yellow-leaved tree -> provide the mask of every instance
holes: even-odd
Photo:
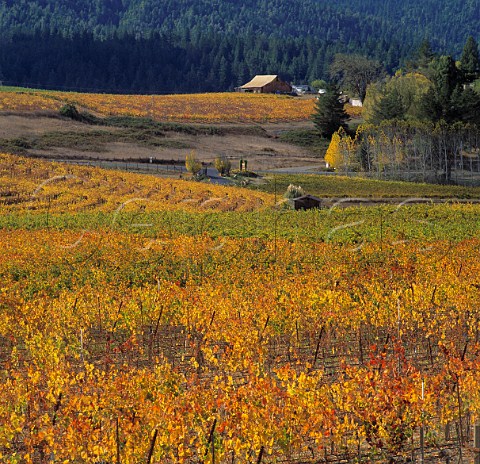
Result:
[[[341,138],[339,132],[341,131],[339,130],[332,135],[331,141],[325,155],[325,162],[327,163],[327,167],[332,167],[330,168],[338,169],[343,163],[343,155],[341,149]]]
[[[337,170],[348,170],[354,168],[358,163],[356,154],[358,146],[357,145],[357,139],[347,134],[343,127],[340,127],[338,131],[333,134],[330,144],[325,155],[325,160],[327,164],[327,167],[331,167]]]
[[[195,175],[201,170],[202,166],[201,162],[197,159],[194,152],[191,152],[186,156],[186,160],[185,164],[187,171]]]
[[[357,140],[356,138],[352,139],[346,132],[343,127],[340,127],[338,131],[333,134],[330,144],[325,155],[325,160],[329,167],[332,167],[338,170],[352,168],[356,161]]]

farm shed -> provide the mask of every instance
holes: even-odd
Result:
[[[350,97],[349,102],[353,107],[362,107],[363,105],[363,104],[360,98],[351,98]]]
[[[308,85],[292,85],[292,90],[298,95],[313,94],[317,93],[315,90],[315,89]]]
[[[264,93],[288,93],[292,92],[292,86],[289,84],[283,81],[276,75],[257,75],[249,82],[236,89],[241,92]]]
[[[307,194],[297,198],[293,199],[294,209],[297,210],[304,209],[321,208],[322,204],[322,199],[319,198],[312,195]]]

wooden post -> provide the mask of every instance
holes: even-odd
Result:
[[[120,447],[119,428],[119,420],[117,416],[116,421],[116,464],[120,464]]]
[[[264,447],[262,444],[257,461],[257,464],[261,464],[261,463],[263,456],[264,451]]]
[[[424,429],[423,420],[422,423],[420,430],[420,440],[421,460],[421,464],[424,464],[425,460],[424,449]],[[422,402],[424,399],[424,381],[422,378],[421,396]]]
[[[423,424],[420,428],[420,442],[421,460],[421,464],[424,464],[424,429]]]
[[[480,421],[478,418],[474,426],[474,464],[480,464]]]
[[[411,440],[411,462],[415,462],[415,454],[414,437],[412,433]]]
[[[320,346],[321,341],[324,330],[324,326],[322,326],[320,331],[319,335],[315,352],[314,359],[312,365],[312,369],[314,369],[316,364]]]
[[[151,444],[147,458],[147,464],[150,464],[151,462],[152,457],[155,445],[156,439],[157,439],[158,431],[159,430],[155,429],[154,434],[152,438]]]
[[[211,445],[212,455],[212,464],[214,464],[215,460],[214,447],[214,434],[217,421],[217,419],[215,418],[211,428],[209,436],[207,442],[207,446],[205,452],[205,459],[207,456]]]
[[[358,340],[359,346],[360,364],[363,365],[364,363],[363,349],[362,338],[362,326],[360,321],[358,332],[358,336],[359,338]]]
[[[212,460],[212,464],[215,464],[215,444],[213,439],[211,443]]]
[[[83,333],[83,329],[80,329],[80,348],[82,364],[84,364],[85,360],[84,359],[84,348]],[[75,300],[75,304],[74,307],[76,305],[76,301]]]
[[[462,407],[460,391],[460,385],[458,377],[457,379],[456,385],[457,389],[457,393],[458,413],[459,416],[457,432],[458,431],[457,437],[458,435],[459,455],[459,459],[461,463],[463,458],[462,448],[464,441],[462,425],[463,421],[462,412]]]

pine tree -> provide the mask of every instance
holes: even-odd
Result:
[[[327,88],[327,92],[319,97],[316,102],[312,119],[315,126],[319,133],[324,137],[329,137],[341,127],[345,129],[347,128],[346,122],[349,118],[344,109],[344,106],[341,100],[339,91],[337,87],[332,85]]]
[[[478,78],[480,70],[480,58],[479,53],[478,44],[471,35],[467,40],[464,47],[460,62],[460,69],[464,76],[465,82],[471,82]]]
[[[456,105],[463,100],[459,96],[462,91],[462,82],[460,72],[456,67],[455,62],[451,56],[442,56],[433,60],[428,71],[432,82],[432,86],[419,101],[420,118],[434,122],[436,122],[442,119],[448,123],[453,123],[459,120],[459,116],[462,112],[461,108]]]
[[[426,39],[424,39],[416,52],[415,67],[419,69],[427,69],[430,64],[435,57],[435,53],[434,53],[430,42]]]
[[[442,56],[431,62],[430,71],[432,86],[426,94],[419,101],[419,114],[422,119],[436,123],[439,128],[450,128],[456,123],[471,123],[478,124],[480,120],[478,115],[480,110],[480,96],[470,88],[464,86],[463,74],[456,66],[452,56]],[[444,180],[450,183],[454,159],[454,148],[447,137],[445,144],[445,152],[444,161],[441,166],[444,170]]]

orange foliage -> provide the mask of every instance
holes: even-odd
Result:
[[[46,93],[16,92],[4,92],[0,91],[0,111],[46,111],[51,110],[58,111],[62,105],[60,101],[48,97]]]
[[[249,211],[272,205],[274,200],[272,195],[245,189],[171,179],[160,179],[154,176],[63,164],[5,154],[0,154],[0,202],[4,211],[17,211],[62,213],[67,212],[94,211],[111,212],[130,203],[141,204],[146,211],[186,210],[191,211]]]
[[[347,103],[346,105],[345,103],[345,110],[350,117],[353,118],[360,118],[362,117],[363,109],[362,107],[356,106],[352,106],[352,105]]]
[[[246,462],[263,448],[269,460],[316,462],[333,448],[351,457],[362,453],[402,453],[409,449],[411,436],[423,422],[431,430],[464,414],[466,409],[479,414],[478,288],[472,284],[479,274],[478,239],[457,244],[455,256],[445,257],[441,244],[425,256],[408,243],[394,247],[366,245],[358,255],[332,244],[302,245],[281,240],[235,239],[181,236],[156,242],[146,250],[141,236],[99,231],[90,234],[75,248],[64,248],[61,244],[74,241],[74,232],[49,230],[1,230],[0,332],[3,384],[0,395],[0,454],[5,461],[31,462],[53,454],[59,462],[114,461],[119,446],[122,463],[143,462],[157,430],[153,462],[186,463],[205,458],[211,463],[211,448],[215,450],[217,462]],[[461,388],[462,403],[458,406],[456,388]]]
[[[261,454],[265,462],[312,462],[339,458],[351,462],[360,457],[365,461],[409,455],[421,424],[429,430],[432,449],[441,426],[471,415],[474,419],[480,415],[480,327],[478,238],[457,242],[453,253],[451,242],[415,243],[365,243],[354,251],[339,243],[261,238],[229,238],[225,229],[223,236],[173,234],[150,239],[138,232],[129,234],[100,227],[85,233],[79,241],[75,225],[28,230],[20,227],[0,229],[0,368],[0,461],[14,463],[147,462],[148,451],[153,448],[153,463],[184,463],[201,462],[257,462]],[[194,183],[166,181],[147,176],[69,166],[4,155],[0,157],[0,187],[2,194],[2,218],[27,217],[35,210],[42,213],[88,211],[98,214],[144,195],[158,214],[193,203],[202,210],[210,195],[234,197],[226,201],[234,210],[256,209],[272,198],[263,194]],[[62,198],[61,182],[71,187],[71,197]],[[303,213],[293,213],[300,221]]]
[[[68,102],[76,105],[81,109],[93,112],[102,116],[123,116],[150,117],[156,120],[167,121],[187,121],[204,123],[225,122],[271,122],[308,120],[313,111],[314,99],[298,99],[293,97],[262,94],[236,93],[220,93],[177,95],[124,95],[90,94],[44,91],[26,93],[18,92],[0,92],[0,110],[20,111],[57,110],[64,104]]]

